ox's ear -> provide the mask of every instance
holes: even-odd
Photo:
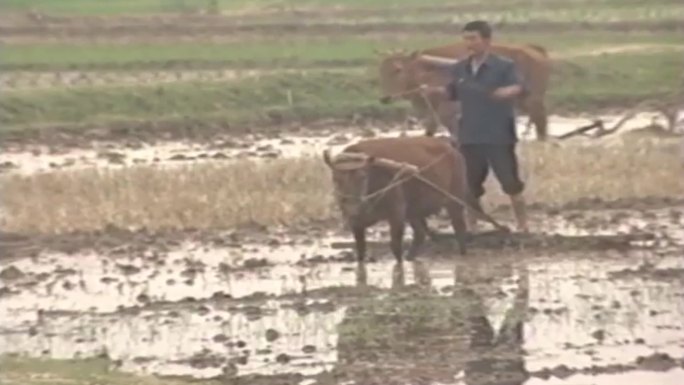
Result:
[[[323,159],[326,164],[327,165],[331,168],[333,167],[329,149],[325,149],[323,152]]]

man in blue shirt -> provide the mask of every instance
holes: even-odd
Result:
[[[515,116],[513,100],[526,91],[517,74],[513,61],[490,52],[492,29],[486,21],[472,21],[463,28],[463,39],[471,54],[466,60],[459,61],[422,55],[418,58],[422,63],[450,72],[454,79],[445,87],[420,86],[423,93],[442,93],[452,100],[458,100],[462,106],[457,132],[450,132],[465,158],[469,190],[471,194],[471,204],[481,209],[480,199],[484,192],[483,184],[491,167],[505,193],[509,195],[518,225],[518,229],[523,232],[528,231],[523,193],[524,185],[519,176],[515,148],[517,140]]]

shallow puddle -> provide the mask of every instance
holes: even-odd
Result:
[[[326,148],[338,150],[364,136],[374,136],[381,137],[398,135],[402,132],[412,135],[423,135],[423,129],[412,129],[408,131],[401,127],[390,130],[380,130],[368,128],[330,127],[321,130],[321,134],[303,135],[296,134],[267,137],[259,135],[237,136],[231,139],[219,140],[210,145],[203,144],[179,142],[151,145],[140,144],[133,146],[124,146],[114,143],[102,143],[91,149],[74,149],[61,151],[45,146],[25,147],[20,150],[6,149],[0,154],[0,172],[26,174],[90,168],[119,168],[137,165],[153,165],[162,167],[171,167],[193,163],[228,161],[239,159],[256,159],[263,160],[309,156],[318,156]],[[591,123],[596,117],[571,117],[551,116],[549,124],[551,136],[561,135]],[[626,132],[651,125],[654,121],[662,123],[662,117],[657,113],[648,113],[644,112],[627,121],[620,132]],[[527,117],[520,117],[518,127],[522,139],[534,139],[533,130],[526,130]],[[609,128],[622,118],[622,115],[600,116]],[[611,140],[588,140],[587,144],[606,144]]]
[[[684,277],[684,261],[676,250],[601,250],[580,252],[524,251],[508,248],[501,251],[473,250],[468,257],[424,255],[419,261],[399,265],[383,253],[379,261],[360,266],[345,251],[335,250],[330,245],[343,239],[325,238],[311,241],[300,239],[271,246],[260,244],[227,245],[219,248],[188,242],[167,252],[151,249],[105,255],[86,253],[75,255],[43,253],[37,257],[0,262],[0,354],[11,353],[58,358],[83,358],[105,354],[125,371],[188,376],[196,378],[297,374],[297,383],[336,383],[365,384],[372,377],[384,383],[410,384],[419,379],[429,384],[504,383],[479,381],[477,376],[521,376],[517,384],[543,384],[678,383],[684,354]],[[677,242],[681,230],[660,228]],[[564,224],[568,234],[579,230]]]

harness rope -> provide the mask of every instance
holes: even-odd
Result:
[[[507,232],[510,230],[499,223],[483,211],[472,206],[462,199],[455,196],[421,175],[421,173],[438,162],[448,154],[446,152],[427,165],[420,168],[415,173],[411,172],[407,177],[400,178],[408,168],[404,162],[401,169],[395,175],[390,183],[386,186],[369,194],[363,195],[361,204],[365,204],[376,196],[383,195],[392,189],[414,177],[436,190],[450,200],[459,204],[463,207],[476,213],[477,216],[494,226],[497,230]]]
[[[433,118],[438,125],[440,124],[440,120],[439,116],[432,103],[424,92],[421,92],[421,87],[418,87],[405,91],[389,95],[389,99],[394,99],[413,94],[418,93],[423,99],[427,105]]]

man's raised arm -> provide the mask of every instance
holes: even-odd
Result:
[[[439,70],[446,70],[452,68],[459,60],[447,58],[428,55],[419,55],[417,58],[418,61],[423,64]]]

